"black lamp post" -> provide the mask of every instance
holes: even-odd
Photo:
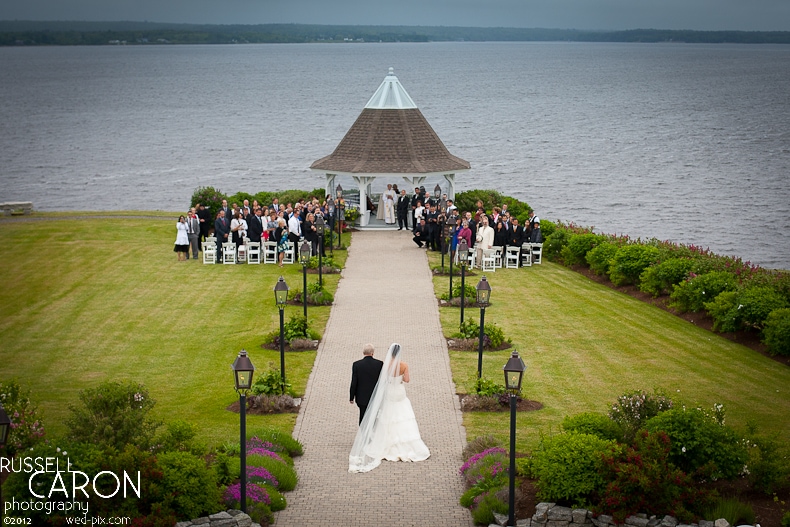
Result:
[[[452,238],[453,234],[452,231],[455,226],[455,217],[448,215],[446,222],[446,228],[447,232],[444,239],[448,240],[446,249],[448,249],[450,254],[450,258],[449,267],[450,271],[449,288],[449,300],[452,301],[453,293],[452,289],[453,275],[453,257],[451,247],[452,249]]]
[[[330,225],[329,223],[330,239],[330,252],[333,257],[333,244],[334,246],[333,237],[334,232],[333,229],[335,220],[335,203],[334,199],[330,196],[327,201],[327,212],[329,217]]]
[[[484,331],[485,309],[489,303],[491,291],[491,287],[484,274],[476,287],[477,297],[477,302],[480,307],[479,343],[478,374],[478,379],[482,378],[482,366]]]
[[[311,254],[311,248],[309,242],[303,240],[303,242],[299,249],[300,261],[303,267],[303,314],[306,320],[307,318],[307,267],[309,263]]]
[[[318,250],[319,263],[318,267],[319,271],[319,286],[323,287],[322,274],[322,255],[324,251],[324,243],[325,221],[322,215],[317,215],[315,222],[316,229],[319,236],[319,252]]]
[[[509,507],[508,526],[515,527],[515,474],[516,470],[515,465],[516,411],[518,394],[520,393],[523,376],[526,366],[515,349],[506,364],[503,368],[505,377],[505,384],[510,396],[510,456],[509,479]]]
[[[279,338],[280,350],[280,359],[282,392],[284,395],[285,387],[285,382],[286,378],[285,373],[284,348],[284,309],[287,299],[289,288],[281,275],[274,289],[276,304],[279,309],[280,321],[280,334]]]
[[[468,261],[469,249],[468,244],[465,238],[461,238],[458,243],[457,252],[459,258],[459,262],[461,266],[461,306],[460,323],[463,324],[464,320],[464,307],[466,302],[465,289],[465,269]]]
[[[246,395],[252,385],[252,378],[255,369],[248,356],[246,350],[242,349],[237,357],[231,366],[234,373],[235,389],[239,395],[240,399],[240,466],[240,507],[242,512],[246,512],[246,491],[247,487],[246,464]]]

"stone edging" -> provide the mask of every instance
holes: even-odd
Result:
[[[221,512],[205,517],[194,519],[190,521],[184,521],[176,523],[175,527],[243,527],[262,527],[258,524],[253,522],[249,515],[239,510],[231,509],[230,510]]]

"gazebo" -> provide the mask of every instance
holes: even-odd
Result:
[[[326,193],[333,196],[336,176],[340,175],[352,177],[359,187],[361,212],[360,225],[366,227],[369,219],[365,204],[371,191],[371,183],[377,178],[386,178],[390,181],[401,177],[410,184],[407,191],[419,186],[428,178],[444,178],[449,184],[448,197],[455,199],[455,174],[470,170],[470,163],[453,155],[449,152],[394,74],[393,68],[389,68],[388,74],[332,154],[317,160],[310,166],[311,170],[326,174]]]

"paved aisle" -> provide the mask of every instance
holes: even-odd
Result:
[[[450,370],[446,344],[442,337],[438,309],[425,254],[412,243],[410,234],[400,231],[372,232],[353,233],[353,241],[324,336],[307,386],[304,403],[297,419],[294,435],[304,446],[304,455],[295,459],[300,481],[296,491],[287,494],[288,507],[276,515],[276,527],[332,527],[384,525],[403,527],[455,527],[472,525],[470,513],[457,503],[463,488],[458,472],[462,462],[461,453],[465,443],[465,432]],[[420,463],[387,462],[366,474],[348,474],[348,455],[357,429],[358,408],[348,402],[352,362],[362,357],[362,348],[367,341],[375,345],[377,358],[382,360],[391,342],[399,342],[403,348],[403,358],[409,365],[412,380],[407,386],[424,441],[432,452],[429,459]]]

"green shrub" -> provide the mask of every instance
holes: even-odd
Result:
[[[222,200],[228,197],[219,190],[212,187],[198,187],[193,193],[190,204],[190,206],[194,206],[199,203],[205,206],[211,213],[211,219],[215,218],[222,205]]]
[[[713,271],[706,274],[692,275],[686,280],[675,285],[670,295],[670,306],[682,312],[697,312],[703,309],[706,302],[712,302],[721,292],[734,291],[737,287],[736,277],[732,273],[725,271]]]
[[[672,465],[669,459],[670,439],[664,432],[652,433],[642,430],[635,438],[633,445],[619,451],[604,454],[602,476],[607,481],[593,510],[598,514],[612,515],[617,523],[623,523],[626,517],[640,512],[661,517],[669,512],[684,523],[690,523],[695,516],[694,510],[705,506],[711,498],[711,493],[701,489],[696,482],[681,470]]]
[[[486,323],[484,327],[484,338],[483,342],[484,348],[497,348],[505,342],[505,338],[503,330],[493,323]],[[479,338],[479,324],[475,321],[471,319],[466,319],[459,327],[459,332],[452,336],[456,338],[467,338],[465,339]]]
[[[741,474],[748,457],[744,442],[732,429],[724,425],[724,413],[722,405],[716,405],[711,413],[700,408],[674,408],[661,413],[645,423],[645,429],[651,432],[666,432],[671,442],[669,460],[676,466],[688,474],[708,472],[713,478],[733,479]]]
[[[686,278],[693,265],[693,261],[686,258],[671,258],[645,269],[640,276],[640,290],[650,294],[654,297],[660,296],[670,292],[675,285],[683,282]]]
[[[270,443],[275,446],[274,451],[278,452],[282,451],[286,453],[291,457],[294,457],[303,455],[303,445],[289,434],[275,428],[265,427],[263,428],[257,428],[247,433],[247,439],[256,438],[261,441]]]
[[[606,415],[592,412],[588,412],[570,416],[566,416],[561,425],[564,431],[569,432],[575,432],[593,435],[606,440],[620,441],[623,437],[623,431],[621,426]]]
[[[781,308],[773,311],[767,316],[763,332],[763,342],[767,345],[770,355],[790,355],[790,308]]]
[[[503,499],[499,497],[499,492],[504,486],[497,489],[493,489],[478,496],[477,497],[472,509],[472,518],[475,524],[485,525],[489,525],[495,522],[494,513],[503,514],[508,514],[508,505]]]
[[[781,527],[790,527],[790,511],[786,512],[785,512],[782,518],[781,523]]]
[[[775,310],[788,307],[788,300],[780,293],[770,286],[756,286],[742,289],[736,292],[720,294],[714,301],[705,304],[705,308],[714,320],[714,329],[723,332],[730,332],[745,328],[762,328],[771,312]]]
[[[476,303],[477,298],[476,295],[476,290],[474,285],[467,282],[464,284],[465,294],[467,301],[466,305],[472,304]],[[461,285],[460,280],[453,282],[453,288],[452,290],[453,298],[460,298],[461,294]],[[439,297],[444,300],[449,300],[449,295],[446,293],[444,293]]]
[[[734,498],[727,498],[721,497],[716,499],[712,504],[705,508],[702,514],[704,518],[718,519],[723,518],[731,525],[755,525],[755,514],[750,504],[741,502]]]
[[[655,263],[659,256],[659,249],[651,245],[631,244],[619,248],[610,262],[609,277],[613,284],[618,285],[633,284],[637,284],[641,275],[644,270]]]
[[[17,381],[13,380],[0,383],[0,403],[11,421],[11,424],[5,444],[0,445],[0,456],[7,458],[13,458],[19,453],[32,447],[42,441],[45,435],[44,425],[38,414],[38,410],[29,397],[29,391],[22,388]]]
[[[600,244],[606,242],[606,237],[604,236],[591,233],[584,233],[580,234],[572,234],[564,248],[560,251],[563,263],[569,266],[582,264],[587,265],[586,257],[587,253]]]
[[[339,269],[340,265],[336,262],[334,258],[330,256],[321,256],[321,263],[324,268]],[[308,269],[318,269],[319,265],[319,258],[317,255],[311,257],[307,265]],[[328,241],[326,246],[328,247]]]
[[[206,445],[197,439],[197,428],[192,424],[182,420],[177,419],[166,424],[166,431],[158,438],[157,442],[161,451],[182,451],[189,452],[198,456],[204,455],[207,451]]]
[[[253,395],[273,395],[288,394],[292,396],[296,395],[291,385],[287,380],[283,382],[280,370],[275,367],[274,363],[269,363],[269,369],[259,374],[251,387],[251,391]]]
[[[269,496],[271,501],[270,506],[271,511],[275,512],[283,510],[287,507],[287,501],[285,497],[275,488],[271,485],[266,483],[259,483],[259,485],[266,490]]]
[[[608,414],[609,418],[621,427],[623,434],[622,438],[624,442],[629,442],[634,438],[636,433],[647,421],[660,413],[672,408],[673,401],[658,391],[649,394],[642,390],[637,390],[621,395],[613,405]]]
[[[574,432],[569,432],[543,440],[533,455],[531,468],[540,499],[544,501],[566,501],[578,505],[586,504],[594,492],[603,488],[605,481],[602,475],[603,463],[603,454],[616,448],[616,443],[593,435]]]
[[[164,505],[173,510],[179,519],[190,519],[215,513],[220,509],[220,493],[215,472],[207,467],[204,460],[187,452],[166,452],[158,456],[158,463],[163,475],[161,484],[165,496]]]
[[[750,483],[753,488],[765,494],[770,495],[782,489],[790,487],[790,449],[790,445],[771,437],[750,436],[746,440],[748,447],[748,460],[746,464],[746,472]]]
[[[604,242],[589,251],[585,258],[587,263],[592,271],[599,275],[608,275],[609,273],[611,262],[617,252],[619,247],[617,244],[609,242]]]
[[[552,234],[548,235],[542,232],[544,238],[543,249],[543,255],[547,260],[555,262],[561,262],[563,249],[566,247],[571,237],[571,233],[565,229],[557,228]]]
[[[229,485],[234,481],[239,479],[240,475],[240,465],[238,459],[230,456],[223,452],[219,452],[214,457],[212,466],[215,472],[219,484],[224,485]]]
[[[69,438],[75,441],[92,443],[107,448],[113,448],[120,451],[126,445],[131,444],[146,449],[150,447],[156,430],[161,424],[148,416],[156,402],[150,397],[146,388],[139,383],[129,382],[106,381],[97,387],[83,390],[79,395],[81,406],[70,406],[71,415],[66,421]]]
[[[308,296],[308,303],[315,305],[330,305],[333,303],[334,299],[333,295],[317,281],[308,284],[307,292]],[[309,329],[304,330],[307,333],[312,334]]]
[[[294,468],[283,462],[276,460],[271,457],[258,454],[251,454],[247,456],[247,462],[248,466],[253,466],[262,467],[268,470],[278,481],[278,490],[283,491],[290,491],[294,489],[298,482],[298,476]]]
[[[472,393],[482,396],[497,396],[506,393],[507,388],[503,385],[499,384],[492,380],[481,378],[476,378],[473,388]]]

